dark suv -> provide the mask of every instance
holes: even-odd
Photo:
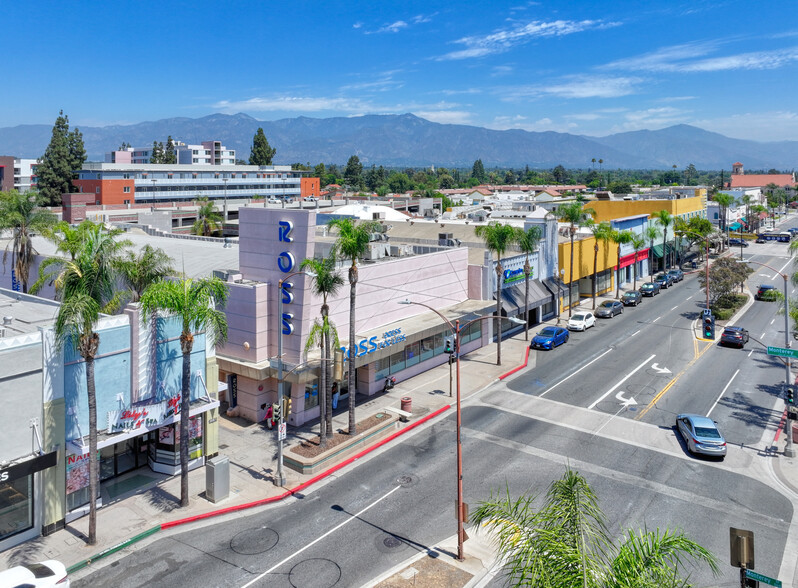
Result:
[[[654,281],[655,283],[659,284],[662,289],[666,289],[673,285],[673,278],[667,273],[662,273],[655,276]]]
[[[684,272],[680,269],[676,268],[668,271],[668,274],[671,276],[673,283],[680,282],[684,279]]]
[[[759,287],[755,296],[755,300],[775,300],[778,295],[777,292],[778,292],[775,285],[762,284]]]

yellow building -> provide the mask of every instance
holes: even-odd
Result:
[[[596,222],[610,221],[615,219],[633,216],[642,214],[646,214],[650,217],[660,211],[666,210],[673,216],[677,216],[686,221],[694,217],[706,218],[707,189],[703,188],[696,188],[694,197],[666,199],[614,200],[597,199],[586,202],[585,207],[595,210],[593,217]]]

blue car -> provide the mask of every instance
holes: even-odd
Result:
[[[547,326],[540,331],[537,335],[535,335],[530,344],[530,348],[535,349],[544,349],[549,350],[568,341],[569,337],[569,333],[567,329],[561,327]]]

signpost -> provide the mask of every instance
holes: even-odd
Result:
[[[785,348],[772,346],[767,346],[767,353],[768,355],[784,357],[794,358],[798,359],[798,349]]]
[[[278,430],[278,440],[284,440],[286,439],[287,427],[287,423],[284,421],[279,423]]]
[[[771,578],[748,569],[746,569],[745,572],[747,578],[763,583],[767,585],[782,588],[782,582],[778,580]]]

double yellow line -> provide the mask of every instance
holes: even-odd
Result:
[[[714,345],[714,341],[697,337],[694,334],[694,357],[687,365],[684,369],[671,379],[668,383],[652,400],[645,408],[641,410],[635,418],[635,420],[641,420],[647,413],[650,409],[654,407],[661,398],[683,375],[687,370],[691,368],[704,353]],[[708,343],[702,350],[699,346],[699,341]]]

